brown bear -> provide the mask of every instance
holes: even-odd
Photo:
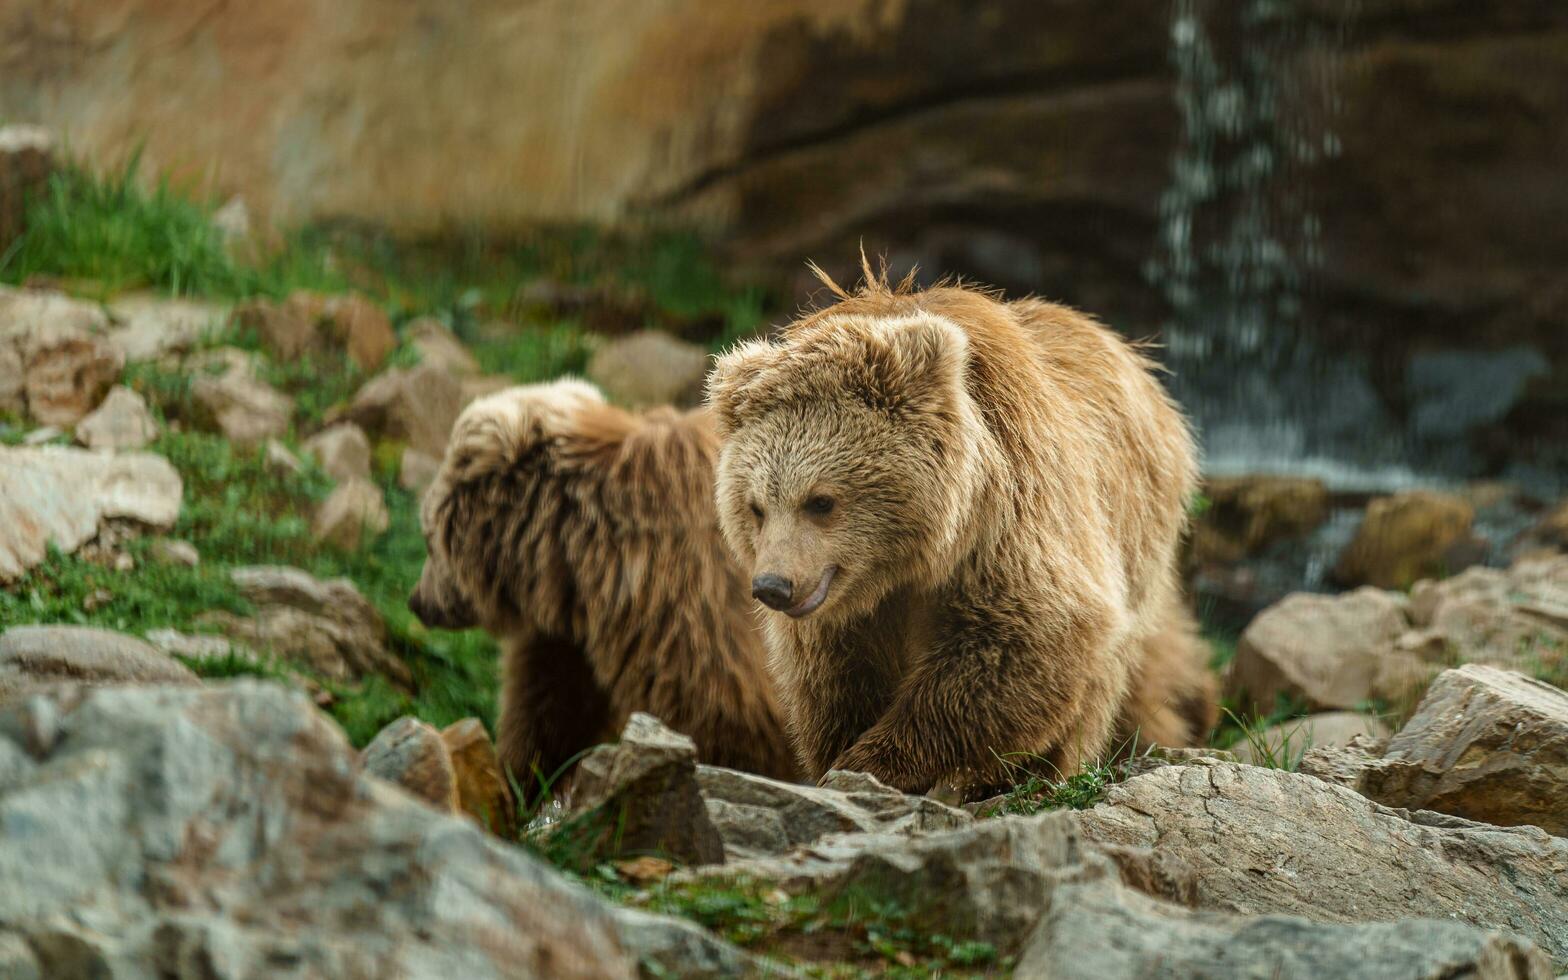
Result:
[[[595,387],[567,380],[504,390],[470,404],[456,422],[440,472],[421,502],[428,557],[409,606],[426,625],[447,628],[485,627],[502,645],[502,683],[497,734],[499,760],[532,792],[535,772],[552,777],[584,749],[615,736],[633,711],[649,712],[694,739],[702,761],[788,779],[798,771],[765,664],[765,653],[743,573],[730,558],[718,532],[712,494],[717,442],[709,412],[658,409],[636,416],[606,403]]]
[[[721,356],[708,384],[723,440],[716,490],[723,536],[752,575],[753,594],[764,606],[773,668],[805,768],[816,778],[831,768],[863,771],[905,791],[956,790],[972,796],[1007,783],[1021,760],[1064,775],[1116,748],[1116,733],[1183,745],[1208,733],[1215,693],[1191,619],[1181,604],[1174,563],[1198,469],[1187,423],[1134,348],[1086,315],[1036,299],[1008,303],[972,288],[895,286],[866,270],[866,284],[852,295],[821,276],[840,302],[795,321],[773,342],[748,342]]]

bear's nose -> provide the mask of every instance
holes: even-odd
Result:
[[[754,577],[752,584],[752,596],[771,608],[780,611],[787,609],[792,605],[793,585],[789,580],[775,574],[764,574]]]

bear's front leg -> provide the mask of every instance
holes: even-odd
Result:
[[[1104,751],[1111,736],[1117,705],[1126,685],[1125,670],[1102,616],[1087,610],[1069,619],[1066,629],[1046,635],[997,618],[970,621],[947,632],[906,677],[887,712],[834,762],[833,768],[865,772],[904,792],[926,793],[939,782],[974,788],[1011,783],[1017,768],[1041,764],[1065,777]]]

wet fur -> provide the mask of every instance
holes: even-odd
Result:
[[[747,343],[721,357],[708,388],[724,441],[717,486],[720,524],[741,565],[756,574],[784,565],[804,570],[843,565],[826,604],[805,619],[765,613],[773,667],[803,762],[813,778],[832,768],[862,770],[909,792],[955,786],[972,796],[1010,781],[1016,764],[1033,760],[1052,773],[1072,773],[1136,733],[1141,740],[1185,745],[1206,735],[1214,714],[1214,682],[1178,591],[1174,560],[1196,478],[1195,450],[1184,420],[1135,349],[1086,315],[1038,299],[1005,303],[986,293],[951,285],[918,292],[867,272],[867,284],[855,294],[834,287],[840,302],[795,321],[774,343]],[[832,486],[846,498],[842,517],[809,526],[784,512],[803,488]],[[809,545],[805,560],[770,530],[774,512]],[[768,500],[768,517],[759,522],[749,507]]]
[[[484,625],[504,648],[497,746],[502,764],[528,782],[534,769],[551,776],[583,749],[615,736],[633,711],[647,711],[696,741],[702,761],[787,778],[797,771],[764,662],[765,654],[745,582],[721,543],[711,500],[717,442],[708,413],[659,409],[637,416],[605,403],[596,390],[579,381],[506,390],[470,405],[456,424],[440,474],[423,501],[422,515],[430,557],[410,605],[441,625]]]

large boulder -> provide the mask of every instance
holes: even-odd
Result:
[[[140,639],[107,630],[86,627],[49,625],[45,626],[13,626],[0,634],[0,704],[61,684],[198,684],[198,677],[176,659]]]
[[[1548,980],[1553,974],[1549,959],[1532,943],[1498,929],[1482,929],[1451,921],[1424,919],[1369,923],[1327,923],[1286,915],[1244,916],[1191,910],[1160,901],[1102,878],[1064,883],[1055,892],[1046,915],[1027,943],[1013,976],[1035,980],[1064,980],[1075,977],[1159,977],[1173,980],[1317,980],[1321,978],[1409,978],[1423,980],[1462,976],[1479,980]]]
[[[1501,826],[1534,825],[1560,837],[1568,838],[1568,692],[1522,675],[1483,665],[1469,665],[1444,672],[1432,685],[1411,720],[1388,741],[1379,758],[1367,759],[1351,788],[1387,806],[1431,810]]]
[[[123,519],[160,529],[171,528],[179,515],[183,486],[177,471],[162,457],[151,453],[103,454],[61,447],[27,448],[0,447],[0,583],[15,579],[45,558],[49,544],[68,554],[98,535],[101,526],[110,519]]]
[[[75,437],[87,448],[97,450],[122,450],[143,448],[158,436],[157,424],[143,397],[132,389],[122,386],[114,386],[98,407],[76,426]]]
[[[1102,847],[1144,849],[1153,853],[1135,868],[1147,891],[1192,900],[1198,908],[1242,914],[1283,914],[1330,922],[1388,922],[1411,916],[1465,922],[1484,929],[1505,929],[1535,942],[1561,965],[1568,959],[1568,842],[1532,827],[1496,828],[1434,813],[1392,810],[1343,787],[1300,774],[1233,763],[1160,768],[1108,789],[1104,803],[1074,815],[1086,839]]]
[[[1395,642],[1410,628],[1401,598],[1369,587],[1342,595],[1293,594],[1255,617],[1239,640],[1228,678],[1229,693],[1249,711],[1266,717],[1282,703],[1300,702],[1310,710],[1355,710],[1372,700],[1403,701],[1436,671],[1413,653],[1394,649]]]
[[[0,921],[0,954],[10,975],[135,977],[161,975],[411,976],[485,978],[632,978],[640,969],[695,976],[739,975],[760,967],[745,954],[685,923],[614,908],[518,849],[497,842],[466,820],[437,812],[364,773],[341,731],[299,694],[251,681],[210,688],[100,690],[0,709]],[[36,730],[41,710],[56,718],[49,740],[22,740],[16,733]]]
[[[242,596],[256,608],[252,616],[244,617],[224,612],[211,612],[199,617],[231,638],[255,650],[272,653],[331,681],[355,681],[378,674],[405,690],[412,686],[412,675],[407,665],[389,649],[386,628],[378,612],[347,579],[319,580],[298,569],[278,566],[256,566],[233,569],[230,577]]]
[[[1455,573],[1474,561],[1460,552],[1469,541],[1475,509],[1461,497],[1427,491],[1413,491],[1372,500],[1354,537],[1340,554],[1334,569],[1335,578],[1347,585],[1370,585],[1388,589],[1406,589],[1418,580]]]
[[[595,748],[576,766],[572,787],[573,814],[558,832],[578,837],[590,853],[607,856],[653,853],[691,864],[709,864],[724,861],[724,847],[705,807],[696,776],[696,748],[692,738],[669,729],[652,716],[638,712],[630,717],[617,744]]]

